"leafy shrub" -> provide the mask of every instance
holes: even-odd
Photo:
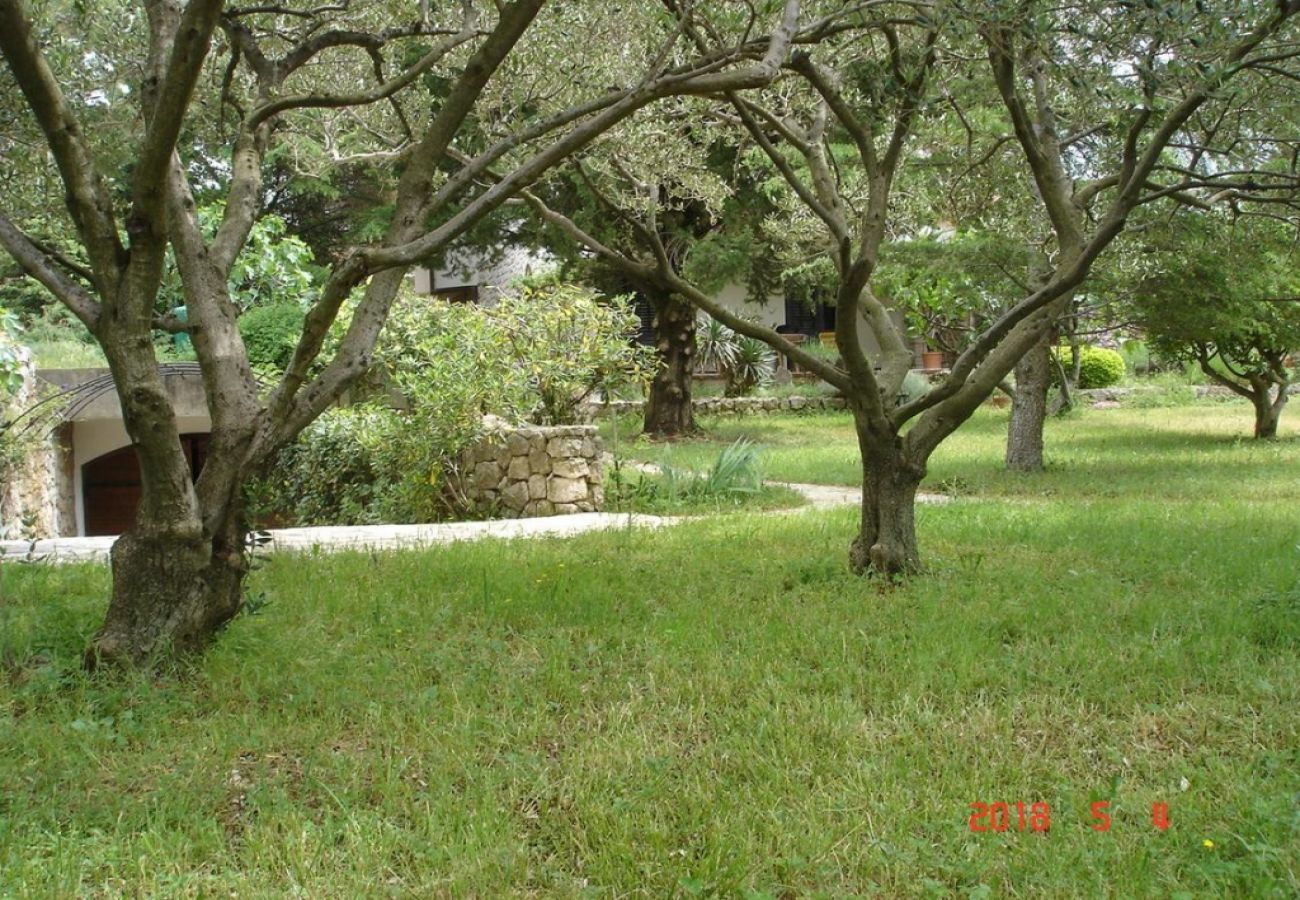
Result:
[[[282,301],[250,308],[239,317],[238,326],[247,351],[250,363],[256,368],[267,368],[282,371],[287,367],[302,331],[305,320],[305,312],[297,302]]]
[[[1077,387],[1087,389],[1111,387],[1119,383],[1127,372],[1124,360],[1120,353],[1110,349],[1085,346],[1080,348],[1080,367]],[[1062,363],[1068,370],[1071,364],[1071,351],[1069,347],[1059,347],[1057,352]]]
[[[608,393],[626,384],[646,381],[652,369],[653,351],[634,342],[641,325],[628,298],[604,298],[578,285],[559,283],[524,288],[517,297],[506,297],[486,312],[489,324],[501,330],[509,351],[509,364],[522,372],[529,392],[536,398],[530,417],[541,424],[574,424],[580,404],[597,391]]]
[[[303,431],[297,440],[279,453],[266,476],[255,481],[250,489],[250,511],[254,517],[286,520],[296,525],[367,524],[382,521],[377,495],[391,478],[380,470],[375,447],[402,429],[395,411],[367,405],[329,409]]]
[[[620,302],[606,302],[593,293],[572,285],[551,285],[529,290],[490,309],[407,294],[396,303],[376,352],[376,362],[399,409],[375,404],[328,412],[284,452],[260,487],[257,503],[264,512],[291,513],[299,524],[433,521],[459,511],[460,503],[449,491],[461,451],[481,435],[485,414],[557,424],[574,421],[579,403],[593,391],[646,376],[651,350],[634,346],[627,337],[636,326],[635,316]],[[240,319],[273,321],[271,307],[253,309]],[[257,333],[268,336],[277,333],[269,327]],[[300,323],[291,330],[296,341]]]

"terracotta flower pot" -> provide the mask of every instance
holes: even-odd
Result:
[[[922,353],[922,369],[929,371],[942,369],[944,361],[944,355],[942,351],[937,351],[929,350]]]

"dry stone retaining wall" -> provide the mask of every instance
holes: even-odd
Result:
[[[529,426],[492,428],[486,436],[463,453],[460,461],[459,492],[472,504],[496,505],[515,515],[529,517],[600,511],[603,505],[603,484],[602,445],[595,425],[575,426]]]
[[[75,514],[61,499],[57,486],[60,466],[64,463],[64,455],[57,433],[32,445],[25,461],[0,484],[0,537],[25,538],[56,536],[64,532],[59,522],[68,520]],[[16,415],[39,399],[39,391],[34,368],[28,355],[21,362],[23,385],[16,397],[12,398],[6,408],[0,402],[0,420]]]

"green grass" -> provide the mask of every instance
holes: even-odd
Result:
[[[1006,472],[1002,466],[1008,410],[983,408],[932,456],[924,488],[991,497],[1030,497],[1044,492],[1086,500],[1100,491],[1143,493],[1156,478],[1162,491],[1195,496],[1207,489],[1232,493],[1246,489],[1266,500],[1280,481],[1276,467],[1299,457],[1300,414],[1283,417],[1277,442],[1257,442],[1250,438],[1253,422],[1248,404],[1215,402],[1173,408],[1086,410],[1048,421],[1045,436],[1047,472],[1031,477]],[[705,418],[703,438],[666,443],[626,437],[635,432],[631,420],[619,422],[618,454],[626,459],[657,461],[666,457],[685,467],[705,466],[725,446],[744,436],[760,447],[766,478],[781,481],[852,485],[861,484],[861,464],[850,414],[838,412],[791,415]],[[614,426],[606,422],[601,427],[608,443]],[[1218,485],[1212,484],[1225,469],[1232,473]]]
[[[998,417],[983,415],[946,448],[934,476],[966,478],[972,497],[917,513],[928,573],[892,590],[849,575],[844,561],[855,511],[727,516],[657,532],[623,531],[567,540],[462,545],[423,552],[274,559],[253,581],[270,602],[260,614],[238,618],[211,652],[185,672],[112,681],[83,678],[74,662],[102,612],[108,574],[99,568],[0,566],[0,896],[694,896],[1296,896],[1300,877],[1300,440],[1262,447],[1233,439],[1250,424],[1197,407],[1150,419],[1101,411],[1051,425],[1051,470],[1028,479],[998,474]],[[823,466],[842,416],[788,420],[763,421],[767,469]],[[1049,833],[972,834],[966,825],[971,801],[1050,802]],[[1089,804],[1112,800],[1110,832],[1090,830]],[[1161,834],[1149,819],[1153,802],[1168,803],[1173,827]]]

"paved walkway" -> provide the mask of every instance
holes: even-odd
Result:
[[[584,513],[554,517],[410,525],[333,526],[271,530],[271,551],[311,551],[334,552],[353,549],[400,549],[490,538],[522,538],[571,535],[622,528],[658,528],[704,517],[660,516],[620,513]],[[0,560],[33,560],[62,562],[107,561],[115,536],[44,539],[33,542],[16,540],[0,541]],[[800,492],[808,504],[791,509],[769,511],[772,516],[860,504],[861,490],[851,487],[773,482]],[[920,503],[945,503],[951,499],[945,495],[923,494],[917,498]]]

